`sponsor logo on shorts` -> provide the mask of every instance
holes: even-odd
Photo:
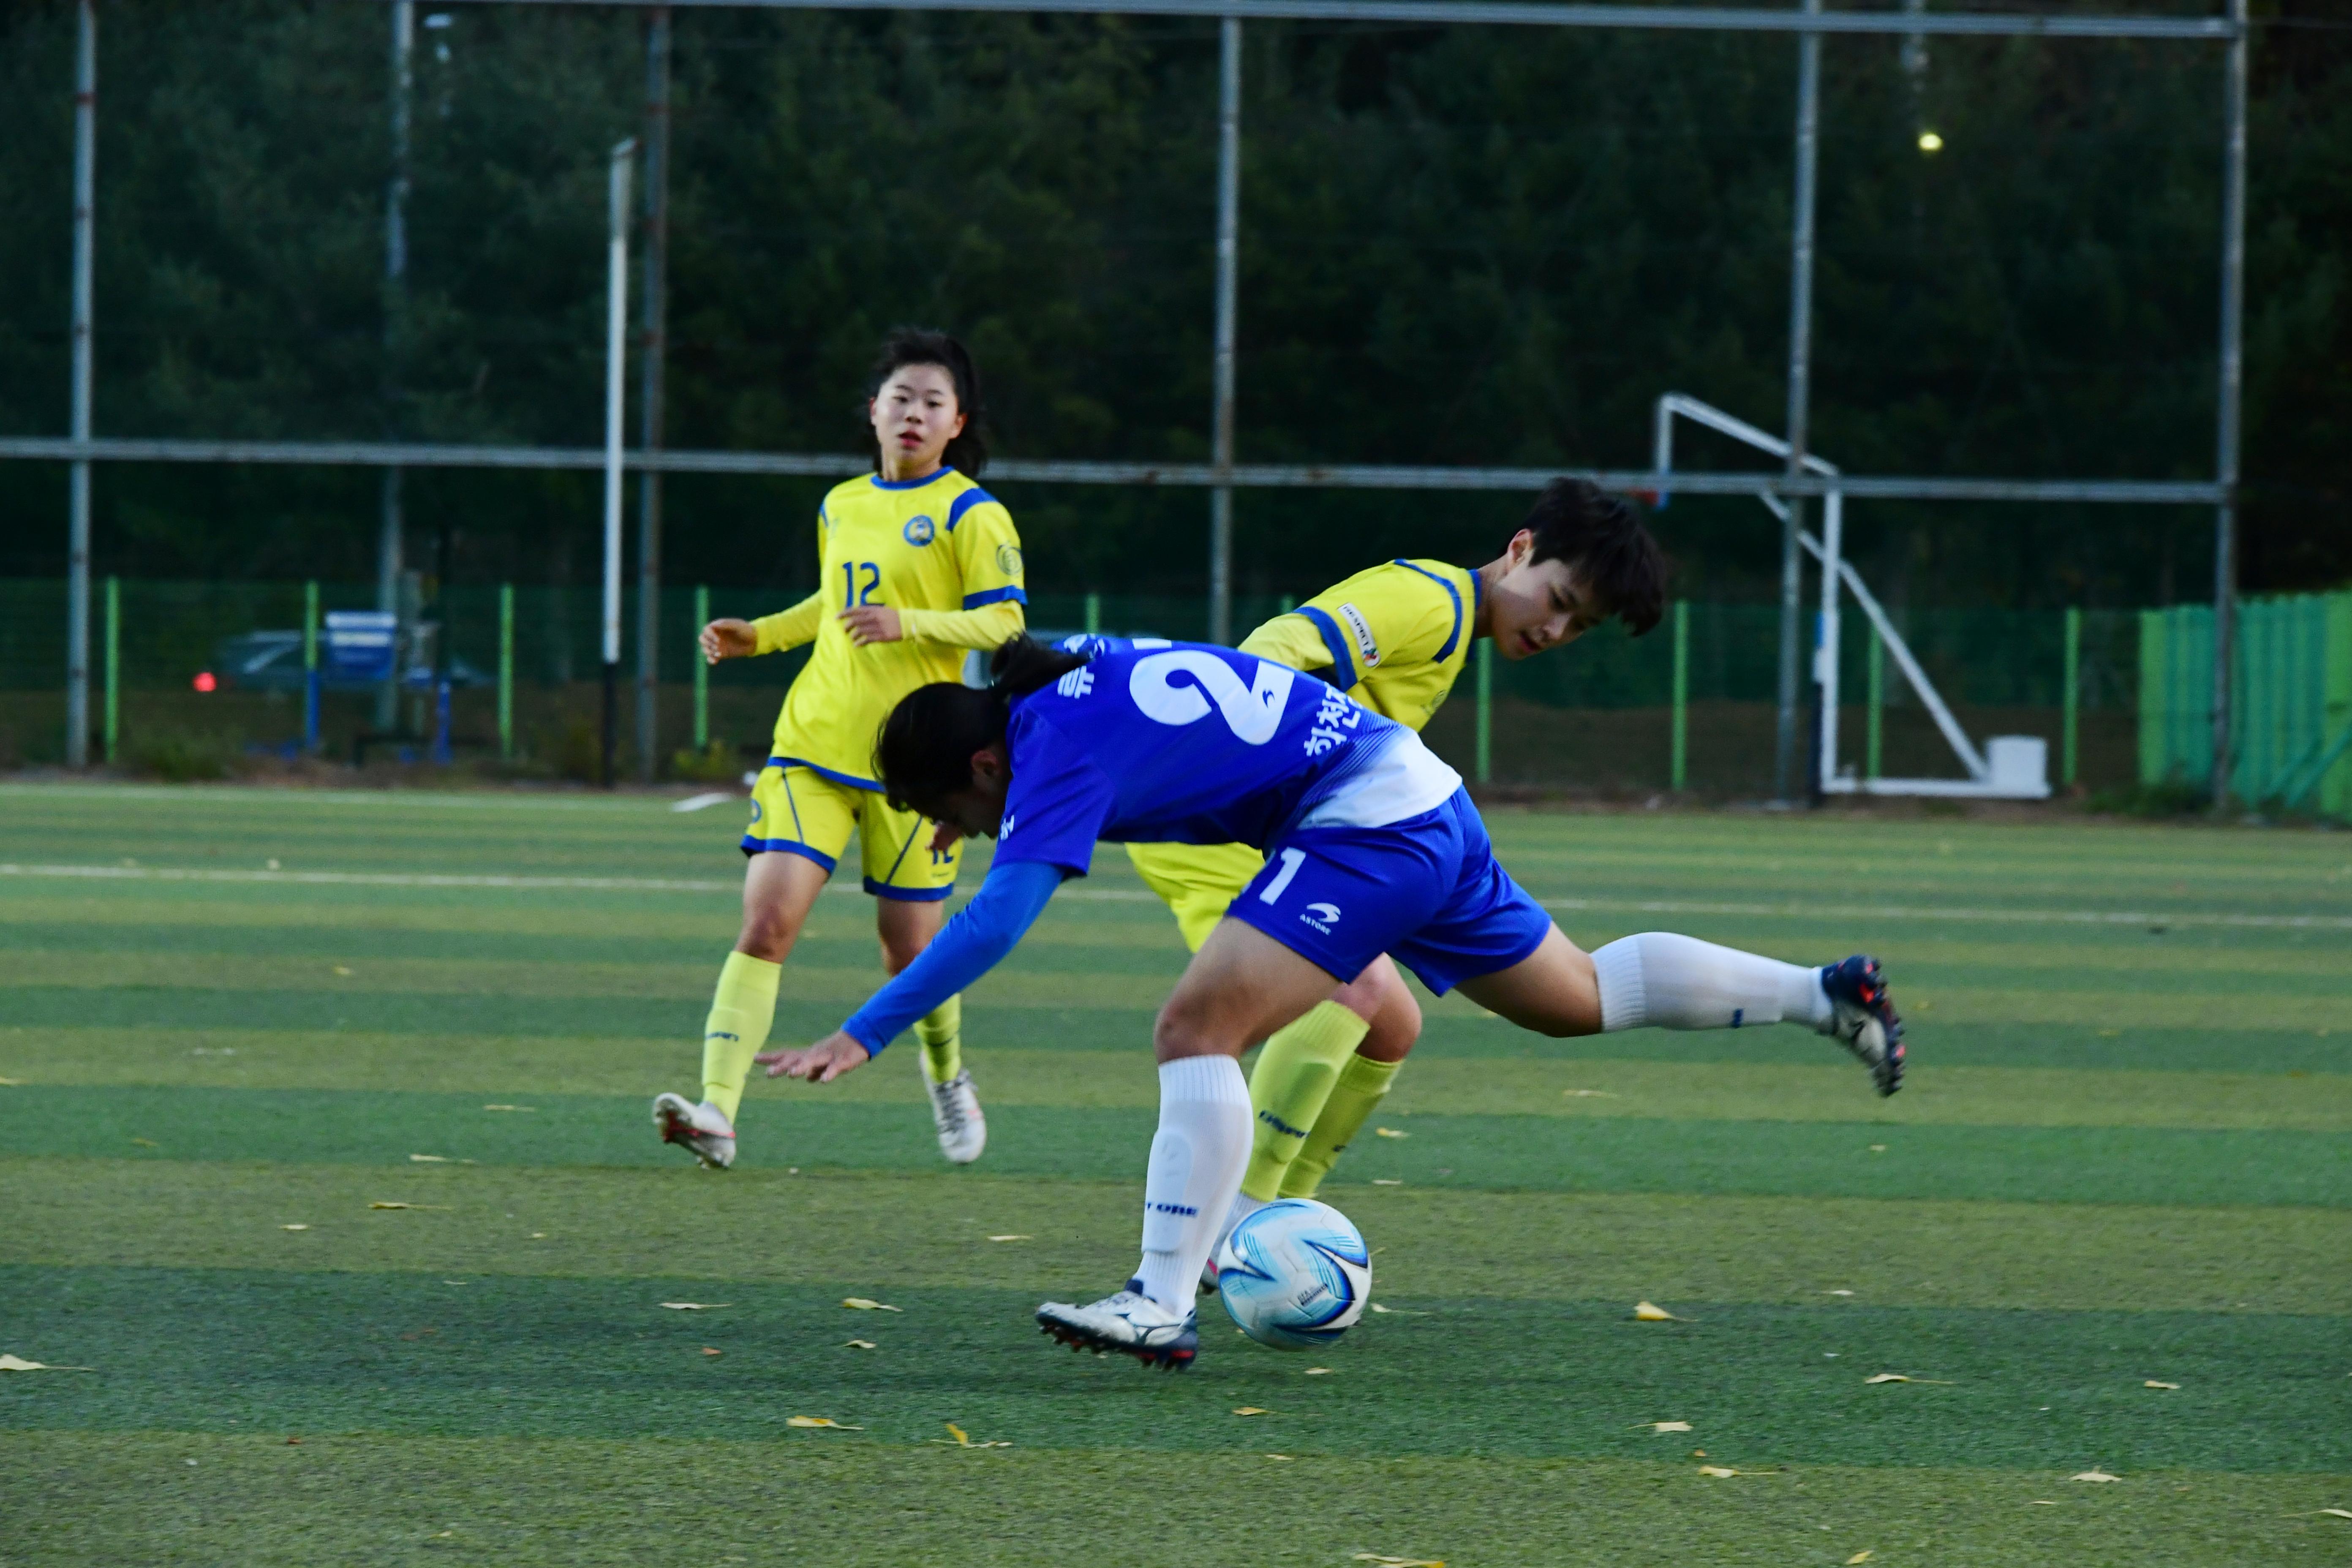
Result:
[[[918,547],[928,545],[936,537],[936,523],[930,516],[919,514],[908,520],[902,531],[905,541],[910,545]]]
[[[1335,905],[1326,902],[1316,902],[1308,905],[1299,917],[1304,921],[1325,934],[1329,934],[1341,917],[1341,910]]]
[[[1381,660],[1381,654],[1367,618],[1353,603],[1343,603],[1339,607],[1341,617],[1347,624],[1354,639],[1362,663],[1368,668],[1376,668]]]

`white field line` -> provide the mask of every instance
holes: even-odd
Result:
[[[1927,907],[1553,898],[1540,900],[1548,910],[1568,912],[1697,915],[1853,921],[1941,921],[2352,931],[2352,915],[2273,915],[2189,910],[2129,911]],[[604,877],[312,871],[0,863],[0,877],[342,886],[365,886],[538,890],[591,890],[738,894],[741,884],[734,880]],[[1066,889],[1058,898],[1095,901],[1156,902],[1157,896],[1145,890],[1108,888]],[[844,879],[826,887],[829,893],[859,893],[858,884]]]

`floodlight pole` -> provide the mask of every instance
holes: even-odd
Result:
[[[398,439],[399,357],[403,341],[403,309],[406,267],[405,204],[409,191],[415,23],[413,0],[396,0],[392,8],[391,63],[393,85],[390,132],[392,167],[386,195],[383,399],[387,437]],[[387,465],[381,473],[378,611],[398,614],[401,608],[400,582],[404,562],[403,472],[398,465]],[[393,670],[377,693],[375,721],[378,730],[392,730],[397,720],[400,651],[396,637]]]
[[[1810,32],[1801,35],[1792,222],[1786,468],[1791,479],[1802,476],[1807,450],[1818,141],[1821,35]],[[1793,802],[1797,743],[1801,584],[1800,533],[1802,530],[1803,499],[1792,496],[1783,523],[1775,764],[1776,799],[1784,805]],[[1822,0],[1805,0],[1806,14],[1819,13]]]
[[[1212,461],[1222,479],[1212,490],[1209,641],[1224,645],[1232,640],[1233,489],[1228,476],[1234,461],[1234,408],[1242,44],[1242,22],[1227,16],[1220,25],[1220,100],[1215,266],[1215,307]]]
[[[638,142],[632,137],[614,145],[610,156],[606,379],[603,552],[601,784],[610,789],[615,783],[621,617],[623,473],[628,228],[632,164]]]
[[[2248,141],[2248,85],[2250,34],[2247,0],[2231,0],[2230,15],[2236,30],[2229,45],[2225,67],[2225,125],[2216,480],[2224,489],[2216,515],[2210,790],[2215,811],[2227,810],[2231,792],[2231,711],[2238,542],[2238,487],[2241,465],[2243,288]]]
[[[642,265],[641,447],[648,452],[659,448],[663,440],[666,345],[666,268],[667,240],[671,10],[667,5],[655,7],[648,15],[646,100],[645,109],[646,242]],[[660,611],[662,476],[658,470],[648,467],[639,476],[637,679],[635,716],[639,778],[648,784],[655,778],[657,750],[657,697],[660,659]]]
[[[96,26],[94,0],[81,0],[78,9],[70,394],[70,428],[76,441],[89,441],[92,433],[93,364]],[[68,626],[66,758],[68,767],[80,770],[89,763],[91,525],[89,462],[85,458],[73,461],[69,472]]]

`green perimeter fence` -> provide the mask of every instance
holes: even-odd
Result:
[[[1779,614],[1771,605],[1680,602],[1650,637],[1631,639],[1613,623],[1563,651],[1514,663],[1482,643],[1471,675],[1427,731],[1433,746],[1466,774],[1499,784],[1632,794],[1682,788],[1727,796],[1764,795],[1772,787]],[[93,627],[93,724],[98,755],[169,772],[171,758],[296,750],[305,731],[299,678],[257,686],[230,668],[236,638],[302,629],[308,601],[323,610],[375,608],[373,584],[106,581]],[[2053,782],[2100,789],[2198,775],[2151,747],[2143,712],[2150,701],[2149,653],[2179,660],[2182,639],[2162,628],[2199,612],[1945,610],[1896,614],[1897,627],[1970,735],[2037,734],[2049,742]],[[593,587],[453,585],[419,619],[447,633],[443,657],[455,673],[450,729],[458,760],[549,776],[591,776],[600,691],[598,595]],[[800,653],[703,668],[692,637],[704,616],[755,616],[789,605],[795,595],[677,586],[662,592],[656,766],[665,777],[730,778],[763,756],[779,700],[806,657]],[[61,581],[0,580],[0,766],[53,763],[62,757],[66,591]],[[1960,766],[1859,615],[1845,616],[1840,649],[1845,761],[1865,775],[1958,776]],[[1208,605],[1200,597],[1039,593],[1029,605],[1032,628],[1205,637]],[[379,729],[374,692],[327,690],[320,710],[320,752],[347,761],[364,739],[369,761],[417,761],[435,725],[430,691],[404,688],[389,731]],[[2352,611],[2318,616],[2320,675],[2352,659]],[[1248,626],[1289,606],[1286,598],[1240,595],[1235,621]],[[2352,758],[2309,755],[2333,804]],[[635,594],[624,602],[625,677],[635,681]],[[635,767],[634,703],[625,695],[621,728],[625,768]],[[2247,626],[2269,624],[2250,605]]]

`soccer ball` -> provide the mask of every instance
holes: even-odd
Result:
[[[1366,1245],[1351,1222],[1335,1208],[1312,1199],[1281,1199],[1255,1210],[1236,1226],[1218,1251],[1218,1290],[1230,1317],[1251,1339],[1277,1349],[1313,1349],[1333,1343],[1360,1317],[1370,1299],[1371,1274]]]

